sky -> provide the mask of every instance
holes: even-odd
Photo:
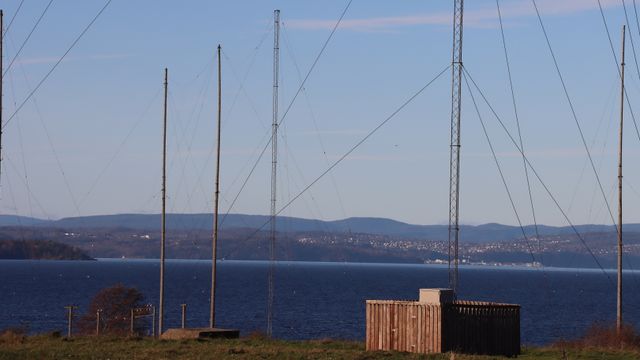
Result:
[[[269,147],[249,177],[250,170],[269,139],[272,118],[273,10],[281,10],[279,114],[277,205],[282,215],[330,220],[352,217],[384,217],[415,224],[447,224],[448,214],[451,72],[452,0],[416,1],[353,0],[323,52],[317,57],[349,1],[252,0],[240,1],[113,1],[35,92],[28,97],[106,2],[57,0],[44,0],[22,2],[1,0],[6,31],[3,61],[5,66],[14,61],[5,76],[2,174],[0,180],[0,213],[55,219],[64,217],[122,213],[158,213],[161,207],[162,93],[164,67],[169,68],[167,211],[179,213],[212,213],[215,163],[217,96],[217,44],[222,44],[222,98],[221,211],[268,215],[270,207],[271,151]],[[499,0],[525,154],[531,164],[529,181],[537,223],[553,225],[612,222],[604,197],[615,216],[620,95],[618,69],[596,0],[536,0],[575,114],[567,100],[531,0]],[[463,86],[460,221],[466,224],[535,222],[522,157],[476,89]],[[465,3],[464,67],[512,136],[519,138],[495,0],[473,0]],[[640,140],[627,105],[624,144],[624,222],[640,222]],[[632,1],[627,0],[628,27],[627,56],[627,91],[634,115],[640,88],[640,74],[633,55],[640,42],[640,32]],[[601,0],[615,54],[619,57],[621,28],[626,22],[622,0]],[[510,192],[506,191],[474,105],[475,99]],[[388,118],[389,120],[323,177],[318,177]],[[588,158],[578,125],[593,159],[602,192]],[[411,97],[443,71],[442,75],[417,96]]]

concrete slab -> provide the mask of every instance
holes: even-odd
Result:
[[[230,339],[239,337],[239,330],[233,329],[209,328],[177,328],[175,329],[168,329],[161,335],[161,339],[171,340],[194,339],[206,339],[223,338]]]

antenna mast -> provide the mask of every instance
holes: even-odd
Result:
[[[4,70],[3,65],[3,47],[4,37],[3,14],[3,10],[0,10],[0,175],[1,173],[2,150],[2,146],[3,120],[3,106],[2,108],[3,102],[2,103],[3,95],[3,88],[4,82],[3,84],[4,79],[3,74]]]
[[[625,85],[625,32],[626,28],[623,24],[622,30],[621,79],[620,119],[619,142],[618,184],[618,223],[617,246],[618,250],[617,259],[617,312],[616,325],[617,333],[620,334],[622,323],[622,263],[623,245],[622,240],[623,232],[622,228],[623,224],[622,213],[622,182],[623,178],[622,167],[622,155],[623,135],[624,113]]]
[[[273,81],[273,104],[272,143],[272,162],[271,185],[271,198],[270,245],[270,263],[268,285],[267,333],[268,337],[272,335],[273,308],[274,300],[274,283],[275,261],[276,220],[276,195],[277,185],[276,181],[277,169],[277,159],[278,121],[278,99],[279,77],[279,44],[280,22],[280,10],[274,10],[274,36]]]
[[[160,264],[160,295],[159,306],[158,333],[160,337],[163,331],[164,305],[164,291],[165,253],[166,217],[166,160],[167,138],[167,107],[168,85],[168,69],[165,67],[164,92],[164,102],[163,125],[163,151],[162,174],[162,203],[161,226],[161,241]]]
[[[450,159],[450,180],[449,203],[449,224],[448,228],[449,234],[448,238],[449,254],[448,264],[449,270],[449,285],[457,296],[458,278],[459,252],[459,197],[460,143],[461,94],[462,86],[461,80],[463,64],[462,59],[463,29],[463,0],[454,0],[453,35],[452,58],[452,95],[451,118]]]
[[[217,252],[218,230],[219,199],[220,165],[221,128],[221,47],[219,44],[217,49],[218,69],[218,102],[217,125],[217,155],[216,172],[215,187],[214,210],[213,242],[212,245],[212,272],[211,289],[210,312],[210,327],[215,328],[215,302],[216,288]]]

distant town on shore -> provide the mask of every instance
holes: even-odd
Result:
[[[352,218],[335,221],[325,221],[286,217],[278,217],[279,234],[276,254],[278,260],[303,261],[417,263],[446,264],[448,258],[447,225],[413,225],[382,218]],[[0,216],[0,258],[90,259],[95,258],[123,258],[156,259],[160,237],[160,215],[132,214],[121,214],[48,220],[11,216]],[[496,224],[475,225],[463,225],[461,231],[460,255],[462,264],[570,267],[592,268],[598,266],[569,227],[535,226],[520,227]],[[267,232],[268,216],[231,214],[225,218],[220,236],[219,260],[268,260]],[[212,218],[210,214],[168,214],[167,257],[175,259],[207,259],[210,255]],[[580,225],[577,229],[604,267],[615,267],[615,229],[605,225]],[[640,224],[625,224],[625,261],[640,265]],[[24,249],[36,249],[37,243],[47,244],[47,251],[29,251]],[[29,241],[18,247],[20,241]]]

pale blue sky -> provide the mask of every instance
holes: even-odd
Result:
[[[211,212],[212,206],[215,97],[214,50],[219,42],[223,47],[223,99],[222,210],[227,210],[266,136],[271,122],[272,11],[280,8],[283,25],[281,44],[281,115],[288,106],[301,81],[295,66],[305,75],[348,1],[114,1],[36,94],[24,107],[5,128],[0,212],[51,218],[69,216],[131,212],[157,213],[160,209],[162,79],[164,66],[170,69],[168,206],[171,212]],[[284,204],[451,62],[451,0],[403,1],[355,0],[281,128],[278,202]],[[448,177],[450,72],[446,73],[283,214],[328,220],[354,216],[386,217],[417,224],[446,223],[448,212]],[[541,31],[530,0],[501,0],[524,140],[529,158],[575,223],[610,223]],[[619,94],[617,74],[596,0],[538,0],[539,7],[607,195],[614,201]],[[7,76],[5,84],[5,118],[9,116],[102,6],[104,1],[55,0]],[[516,222],[467,91],[463,98],[461,221],[465,223]],[[494,0],[466,1],[464,60],[467,68],[515,135],[515,124]],[[524,223],[532,223],[521,159],[484,106],[482,112]],[[625,141],[626,175],[625,222],[639,222],[640,172],[637,166],[640,144],[628,116]],[[269,212],[270,153],[266,154],[232,211],[263,215]],[[5,64],[9,62],[49,1],[26,1],[6,37]],[[537,181],[532,180],[534,199],[540,223],[559,225],[565,223]],[[602,0],[617,52],[624,15],[620,0]],[[640,91],[639,78],[628,42],[628,92],[634,105]],[[640,52],[640,38],[631,1],[627,1],[632,34]],[[20,1],[0,1],[8,24]]]

